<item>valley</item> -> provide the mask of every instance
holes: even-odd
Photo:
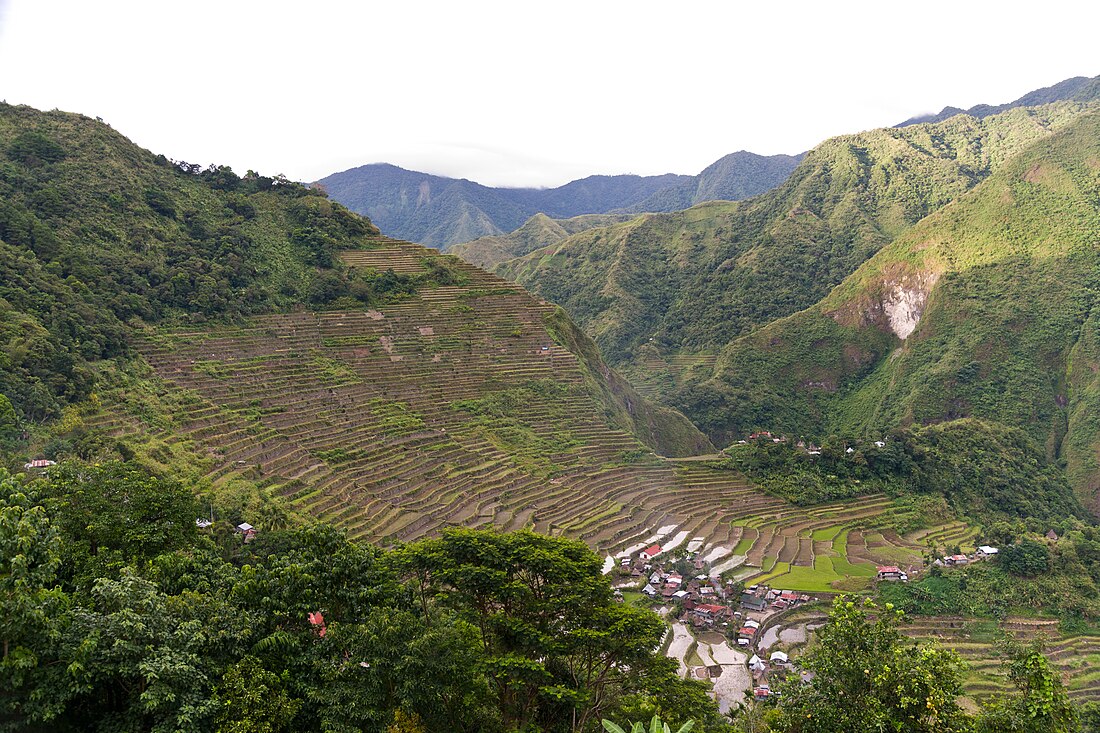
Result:
[[[66,714],[85,722],[132,714],[135,729],[186,730],[189,715],[209,728],[257,687],[286,702],[282,715],[310,729],[424,733],[423,719],[471,731],[595,731],[603,715],[662,714],[722,733],[796,713],[784,733],[804,730],[798,707],[832,683],[828,645],[857,629],[887,655],[850,666],[931,682],[949,731],[1000,733],[996,716],[1030,697],[1020,669],[1046,676],[1053,695],[1100,718],[1100,500],[1096,253],[1100,235],[1100,115],[1096,83],[1075,80],[998,108],[829,139],[803,156],[728,156],[695,177],[593,177],[559,189],[492,191],[466,181],[433,180],[462,211],[461,235],[426,208],[419,243],[398,238],[302,183],[157,157],[91,118],[0,104],[0,450],[0,604],[5,662],[31,670],[0,691],[0,724],[37,699],[36,725]],[[611,196],[606,213],[578,215],[577,201]],[[413,171],[402,178],[386,206],[407,205]],[[489,220],[490,203],[508,214],[510,233]],[[170,687],[156,707],[143,702],[157,685]],[[835,654],[866,651],[848,638]],[[863,689],[859,673],[839,689]]]

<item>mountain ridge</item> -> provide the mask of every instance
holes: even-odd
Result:
[[[590,214],[624,214],[647,210],[672,211],[700,201],[705,197],[744,197],[765,191],[784,180],[801,156],[761,156],[741,151],[718,160],[696,176],[666,174],[654,176],[620,175],[593,175],[552,188],[494,188],[465,179],[457,179],[411,171],[388,163],[364,165],[324,177],[317,182],[334,200],[368,217],[388,235],[443,249],[486,236],[500,236],[514,231],[537,212],[559,220]]]
[[[1013,101],[999,105],[979,104],[965,110],[951,106],[946,106],[938,113],[915,116],[895,126],[899,128],[916,124],[940,122],[958,114],[967,114],[980,119],[1016,107],[1032,107],[1059,101],[1071,101],[1077,99],[1091,99],[1097,95],[1097,86],[1100,86],[1100,77],[1088,77],[1078,76],[1066,79],[1056,84],[1029,92]]]
[[[795,432],[877,435],[896,425],[928,424],[970,416],[1024,429],[1046,450],[1048,459],[1064,461],[1071,483],[1090,510],[1100,509],[1100,467],[1096,459],[1100,430],[1094,418],[1100,401],[1100,385],[1094,375],[1100,361],[1097,345],[1097,242],[1100,237],[1100,145],[1100,112],[1084,113],[1050,137],[1037,140],[991,176],[884,247],[818,303],[732,342],[720,356],[712,377],[701,377],[683,391],[681,405],[697,418],[702,411],[719,421],[703,427],[728,439],[756,425],[769,424]]]
[[[960,115],[940,123],[877,130],[832,138],[810,151],[787,181],[769,193],[739,202],[708,202],[680,212],[646,214],[625,223],[589,230],[497,266],[495,271],[564,306],[594,338],[612,364],[623,368],[639,384],[647,379],[648,364],[681,355],[716,352],[729,341],[777,318],[810,306],[894,237],[975,185],[1031,141],[1060,128],[1085,108],[1078,103],[1063,102],[1032,109],[1016,109],[982,120]]]

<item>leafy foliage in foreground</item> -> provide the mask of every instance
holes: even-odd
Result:
[[[598,558],[581,543],[526,532],[507,535],[462,529],[390,552],[351,543],[337,531],[322,527],[265,532],[248,545],[226,525],[200,531],[193,520],[200,512],[188,490],[120,463],[95,467],[73,463],[30,485],[4,474],[0,481],[0,726],[5,730],[176,731],[385,731],[392,728],[465,731],[592,731],[602,717],[656,712],[678,724],[696,718],[706,731],[724,729],[701,684],[678,679],[673,661],[655,654],[665,627],[654,614],[614,602]]]
[[[815,674],[808,684],[793,678],[782,686],[773,729],[790,733],[833,733],[837,731],[896,731],[900,733],[955,733],[1016,731],[1066,733],[1077,731],[1078,717],[1057,674],[1037,649],[1015,649],[1009,665],[1009,676],[1018,688],[1018,695],[1002,697],[972,717],[958,705],[965,665],[957,652],[909,643],[898,629],[903,615],[889,604],[880,607],[868,602],[862,605],[840,597],[834,603],[827,623],[818,633],[816,641],[799,662],[802,668]]]

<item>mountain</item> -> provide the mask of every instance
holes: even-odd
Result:
[[[225,167],[202,169],[141,150],[108,126],[77,115],[6,105],[0,105],[0,338],[0,392],[12,402],[20,419],[34,423],[58,417],[66,406],[91,397],[96,382],[92,362],[128,355],[132,323],[182,321],[196,323],[288,308],[303,303],[319,306],[353,294],[347,273],[334,267],[336,250],[362,246],[363,237],[378,235],[371,223],[299,185],[282,179],[252,175],[241,178]],[[359,283],[356,297],[366,301],[375,295],[370,284]]]
[[[1050,459],[1064,462],[1070,480],[1092,510],[1100,509],[1100,424],[1096,419],[1100,405],[1100,280],[1100,251],[1100,113],[1078,115],[1058,131],[1032,143],[973,188],[884,247],[818,303],[733,342],[720,356],[714,375],[685,388],[681,401],[712,435],[726,440],[759,426],[806,434],[880,435],[893,426],[975,417],[1025,429],[1045,450]]]
[[[553,218],[568,218],[584,214],[601,213],[626,207],[688,177],[671,175],[645,177],[632,175],[610,176],[593,176],[550,189],[492,188],[463,179],[459,180],[411,171],[386,164],[373,164],[330,175],[318,182],[333,199],[368,217],[389,235],[443,249],[458,243],[513,231],[534,214],[541,212]]]
[[[318,182],[334,200],[370,218],[384,233],[446,250],[455,244],[514,231],[537,212],[554,219],[568,219],[587,214],[626,213],[645,211],[673,211],[710,198],[738,199],[766,191],[784,180],[801,156],[760,156],[742,151],[720,159],[697,176],[667,175],[642,177],[634,175],[592,176],[549,189],[517,188],[491,188],[463,179],[459,180],[410,171],[386,164],[371,164],[328,176]]]
[[[973,117],[982,118],[1001,113],[1011,108],[1040,106],[1060,101],[1088,101],[1097,97],[1100,84],[1100,77],[1072,77],[1054,85],[1029,92],[1012,102],[994,106],[985,104],[980,104],[965,110],[955,107],[947,106],[937,114],[920,115],[909,119],[896,126],[903,127],[918,124],[939,122],[959,114],[966,114]]]
[[[645,200],[628,207],[628,211],[636,213],[677,211],[706,201],[723,200],[735,201],[750,198],[774,188],[784,182],[806,154],[762,156],[744,150],[725,156],[709,166],[698,175],[657,192]]]
[[[632,214],[591,214],[565,219],[553,219],[539,212],[510,234],[485,237],[451,246],[448,252],[480,267],[490,269],[500,263],[561,241],[576,233],[590,229],[607,226],[634,218]]]
[[[692,492],[697,475],[661,458],[713,452],[713,446],[682,414],[650,403],[605,363],[595,344],[560,310],[477,268],[419,245],[383,238],[370,222],[294,182],[175,162],[141,149],[107,126],[78,115],[4,105],[0,107],[0,334],[0,448],[9,466],[37,457],[125,458],[209,488],[222,506],[259,508],[280,500],[374,537],[421,536],[453,524],[479,523],[548,529],[583,524],[608,542],[674,516],[677,492]],[[713,498],[746,488],[742,479],[719,472],[713,478]],[[592,518],[623,515],[614,532]],[[437,497],[430,493],[446,485],[458,493]]]
[[[832,138],[810,151],[787,181],[771,192],[740,202],[712,202],[669,214],[648,214],[612,227],[589,230],[496,267],[500,274],[563,306],[600,346],[606,357],[648,394],[668,397],[688,369],[706,367],[727,343],[772,321],[813,305],[876,252],[927,215],[948,204],[1000,168],[1020,150],[1066,126],[1087,108],[1080,103],[1064,102],[1037,108],[1015,109],[983,120],[960,115],[940,123],[879,130]],[[711,436],[723,440],[730,434],[718,430]]]

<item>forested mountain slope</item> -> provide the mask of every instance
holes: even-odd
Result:
[[[658,191],[648,198],[626,209],[636,213],[677,211],[706,201],[721,200],[732,201],[746,199],[770,190],[783,183],[800,163],[805,154],[761,156],[747,151],[739,151],[725,156],[707,167],[696,176]]]
[[[675,366],[675,359],[716,354],[726,343],[769,322],[812,305],[872,255],[918,221],[969,190],[1034,141],[1053,135],[1091,106],[1064,102],[1042,107],[1016,109],[982,120],[961,115],[937,124],[878,130],[834,138],[811,150],[790,178],[776,190],[743,202],[702,204],[682,212],[647,215],[612,227],[590,230],[498,266],[497,271],[566,308],[598,343],[611,363],[621,365],[641,382]]]
[[[251,316],[292,311],[363,311],[410,299],[420,290],[454,287],[479,272],[457,260],[407,243],[394,243],[398,265],[350,267],[339,258],[342,251],[378,248],[378,231],[371,222],[326,199],[319,191],[252,173],[240,178],[227,168],[178,164],[139,148],[104,124],[78,115],[2,105],[0,111],[0,313],[0,439],[16,451],[30,450],[59,431],[65,435],[57,450],[71,450],[84,437],[65,416],[68,407],[81,411],[96,401],[108,358],[129,370],[148,343],[146,327],[190,329],[197,343],[205,330],[216,331]],[[579,386],[595,419],[639,438],[654,449],[677,455],[710,448],[708,441],[681,416],[666,408],[653,408],[603,363],[596,348],[559,313],[553,326],[583,367]],[[448,338],[448,348],[474,348],[475,327]],[[476,298],[452,303],[475,323],[481,316]],[[517,352],[519,362],[542,363],[539,350]],[[296,369],[318,368],[307,350]],[[540,321],[543,343],[552,342]]]
[[[127,322],[181,320],[196,322],[285,308],[297,303],[320,305],[351,294],[352,283],[333,258],[337,249],[362,246],[362,237],[378,233],[370,222],[294,183],[250,173],[241,179],[227,168],[205,168],[175,163],[137,147],[107,125],[75,114],[41,111],[0,104],[0,392],[12,401],[20,419],[41,420],[56,417],[66,403],[86,398],[92,390],[91,361],[127,353]],[[356,298],[370,300],[371,288],[362,283]]]
[[[522,226],[508,234],[485,237],[455,245],[447,251],[479,267],[491,269],[498,264],[561,241],[576,233],[590,229],[612,225],[634,218],[632,214],[592,214],[563,219],[553,219],[539,212],[527,220]]]
[[[714,378],[699,381],[680,392],[680,401],[712,435],[723,441],[758,426],[795,432],[878,435],[892,426],[974,416],[1026,429],[1056,459],[1064,460],[1072,484],[1095,510],[1100,478],[1096,456],[1100,443],[1100,400],[1097,298],[1100,263],[1100,114],[1085,114],[1015,156],[974,189],[897,238],[815,305],[733,342],[720,357]]]

